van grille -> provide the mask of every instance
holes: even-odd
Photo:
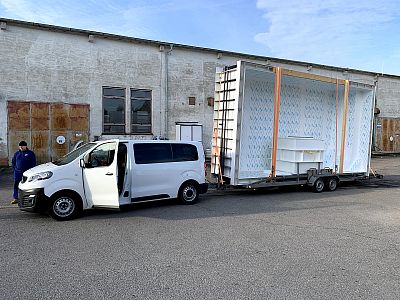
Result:
[[[29,194],[22,194],[19,200],[20,204],[20,207],[26,208],[30,207],[34,207],[35,203],[35,198],[37,197],[28,197],[32,195]]]

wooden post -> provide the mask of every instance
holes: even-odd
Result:
[[[342,173],[344,172],[344,166],[345,150],[346,136],[346,132],[348,108],[349,85],[350,84],[348,80],[345,81],[344,101],[343,119],[342,124],[342,133],[341,146],[340,165],[339,172]]]
[[[334,169],[334,174],[336,174],[338,170],[337,160],[338,144],[338,107],[339,99],[338,101],[339,87],[339,82],[337,78],[336,83],[336,105],[335,124],[335,150]]]
[[[281,81],[282,75],[282,71],[280,67],[276,67],[274,70],[275,74],[274,98],[274,113],[273,134],[272,157],[271,177],[275,177],[276,175],[276,156],[278,139],[279,127],[279,121],[280,99]]]

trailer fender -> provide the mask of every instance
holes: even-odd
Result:
[[[340,180],[339,176],[335,175],[331,175],[327,176],[328,175],[320,176],[316,176],[314,175],[308,178],[307,185],[310,186],[314,186],[315,182],[320,178],[321,178],[325,181],[327,181],[331,178],[334,177],[337,181],[339,184]]]

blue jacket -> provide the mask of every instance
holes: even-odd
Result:
[[[12,165],[14,172],[21,173],[21,174],[27,170],[35,166],[36,166],[36,158],[34,152],[28,149],[25,151],[18,150],[14,155],[12,159]]]

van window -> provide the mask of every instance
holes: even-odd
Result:
[[[167,143],[163,144],[153,143],[139,143],[132,146],[134,146],[135,163],[138,164],[164,163],[172,161],[172,156],[171,145]]]
[[[53,161],[53,164],[58,165],[58,166],[65,165],[71,162],[94,146],[95,146],[95,143],[88,143],[79,147],[71,152],[62,157],[57,160]]]
[[[198,154],[196,146],[189,144],[173,144],[167,143],[163,144],[151,143],[139,143],[134,145],[135,163],[138,164],[164,163],[171,162],[194,161],[198,161]]]
[[[112,142],[114,143],[109,143],[103,144],[99,146],[92,151],[89,156],[89,166],[92,167],[98,167],[107,166],[111,165],[114,159],[115,153],[116,143]]]
[[[198,159],[198,155],[196,146],[189,144],[171,144],[172,146],[173,160],[174,162],[187,161],[197,161]]]

